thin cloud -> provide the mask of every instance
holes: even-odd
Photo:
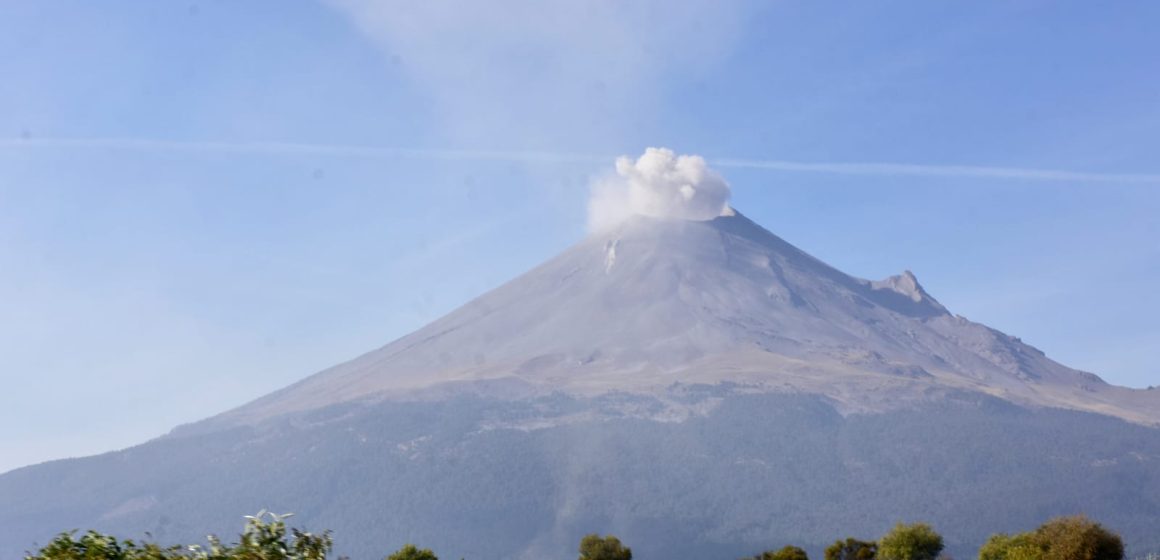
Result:
[[[797,172],[804,172],[855,175],[968,177],[1044,181],[1123,183],[1160,184],[1160,174],[1136,174],[1092,173],[1045,169],[978,166],[902,164],[894,163],[853,163],[819,162],[814,163],[772,160],[716,159],[709,162],[715,166],[726,168],[742,168]]]
[[[389,72],[423,95],[432,108],[431,118],[449,144],[486,146],[500,136],[531,146],[598,145],[610,138],[625,138],[645,122],[662,117],[665,88],[695,83],[724,61],[739,43],[749,15],[756,7],[736,2],[672,2],[668,0],[634,0],[630,2],[580,2],[532,0],[496,0],[454,3],[395,0],[324,0],[390,61]]]
[[[107,149],[154,152],[188,152],[287,156],[304,155],[361,158],[504,161],[535,163],[573,163],[605,165],[617,157],[612,155],[541,151],[430,149],[400,148],[353,145],[274,142],[227,142],[113,138],[0,138],[0,149],[9,150],[32,149]],[[977,178],[1053,182],[1076,182],[1160,185],[1160,174],[1094,173],[1047,169],[954,165],[934,165],[872,162],[808,162],[722,158],[708,159],[712,167],[862,176],[911,176]]]
[[[281,155],[311,155],[364,158],[426,159],[447,160],[488,160],[530,162],[549,162],[607,163],[614,157],[539,151],[507,151],[397,148],[352,145],[273,142],[240,142],[184,141],[118,138],[30,138],[26,139],[0,139],[0,149],[44,148],[107,149],[153,152],[182,152]]]

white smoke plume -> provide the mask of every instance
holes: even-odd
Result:
[[[708,167],[704,158],[696,155],[677,155],[670,149],[649,147],[637,160],[622,156],[616,160],[616,175],[599,180],[593,185],[588,207],[588,226],[590,231],[597,232],[613,227],[633,215],[701,221],[713,219],[728,211],[730,188],[725,179]]]

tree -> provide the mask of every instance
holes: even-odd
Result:
[[[781,549],[776,551],[765,551],[760,554],[743,560],[808,560],[808,554],[802,549],[795,546],[786,546]]]
[[[825,550],[825,560],[875,560],[877,553],[877,544],[873,542],[862,541],[854,538],[848,538],[844,541],[838,540]]]
[[[990,537],[979,550],[979,560],[1042,560],[1043,550],[1034,540],[1031,533],[1021,533],[1016,535],[997,534]]]
[[[936,560],[943,549],[943,541],[941,536],[928,525],[923,523],[917,523],[910,525],[900,523],[878,541],[877,557],[883,560]]]
[[[247,523],[238,543],[233,547],[224,547],[216,537],[210,537],[210,548],[208,552],[195,547],[200,554],[194,554],[198,560],[248,560],[252,559],[271,560],[325,560],[334,545],[328,531],[318,536],[292,528],[293,541],[287,541],[287,528],[285,520],[294,514],[279,515],[263,510],[254,516],[246,516]]]
[[[583,537],[579,546],[579,560],[632,560],[632,554],[631,549],[623,545],[617,537],[610,535],[601,537],[597,534],[590,534]]]
[[[1119,536],[1083,516],[1053,518],[1034,531],[1012,535],[998,534],[991,537],[979,551],[979,560],[1122,560],[1124,556],[1123,543]]]
[[[232,546],[223,545],[218,538],[210,536],[208,547],[196,546],[184,547],[178,546],[164,547],[151,543],[142,543],[129,540],[120,541],[114,537],[91,531],[77,539],[74,533],[62,533],[35,555],[26,556],[26,560],[325,560],[332,548],[332,540],[328,532],[316,535],[295,529],[289,530],[293,538],[287,539],[288,530],[284,520],[291,515],[275,515],[264,510],[253,516],[247,516],[248,521],[238,543]]]
[[[387,557],[387,560],[438,560],[437,556],[429,549],[418,549],[414,544],[406,544],[404,547]]]
[[[114,537],[90,530],[79,538],[75,538],[75,532],[67,532],[59,535],[35,555],[26,556],[24,560],[164,560],[172,558],[183,558],[183,549],[178,546],[166,548],[150,543],[140,543],[130,540],[120,541]]]
[[[1121,538],[1101,525],[1083,516],[1056,517],[1035,530],[1032,538],[1044,551],[1043,560],[1122,560],[1124,556],[1124,548]]]

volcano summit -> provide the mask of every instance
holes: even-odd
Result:
[[[280,416],[342,403],[478,392],[492,396],[598,395],[616,392],[654,397],[666,405],[663,414],[684,417],[686,406],[665,396],[674,385],[729,383],[741,392],[819,394],[844,411],[881,411],[958,392],[977,392],[1024,405],[1100,412],[1144,424],[1160,423],[1160,401],[1155,393],[1114,387],[1092,374],[1066,368],[1020,340],[952,314],[924,290],[910,271],[877,282],[850,277],[805,253],[732,210],[707,222],[634,216],[611,230],[592,235],[552,260],[401,339],[206,423],[207,427],[257,423]]]
[[[855,278],[822,263],[729,208],[719,188],[705,201],[687,177],[716,183],[690,162],[675,174],[635,164],[629,178],[665,177],[683,197],[723,215],[702,221],[647,214],[607,221],[587,238],[540,266],[405,337],[236,409],[127,450],[22,468],[0,477],[0,555],[15,555],[65,528],[88,527],[134,536],[147,531],[161,541],[194,541],[208,531],[229,534],[243,514],[265,507],[296,513],[309,528],[333,528],[345,554],[368,558],[416,541],[452,558],[566,558],[582,533],[614,532],[646,558],[728,557],[797,542],[815,551],[838,538],[876,536],[899,520],[928,520],[946,536],[950,552],[969,555],[991,533],[1030,529],[1052,515],[1084,512],[1121,531],[1132,552],[1160,551],[1160,392],[1119,388],[1053,361],[1022,341],[950,313],[908,271],[878,282]]]

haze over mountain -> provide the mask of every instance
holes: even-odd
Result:
[[[0,553],[12,555],[62,529],[86,526],[188,541],[208,530],[229,533],[241,515],[263,507],[293,511],[310,526],[335,528],[346,552],[368,558],[414,540],[451,557],[492,558],[567,557],[580,533],[614,531],[643,554],[679,558],[738,554],[794,542],[816,549],[846,535],[872,537],[900,519],[928,519],[947,535],[952,551],[968,553],[992,532],[1026,529],[1055,514],[1087,512],[1122,532],[1134,552],[1160,549],[1160,392],[1112,387],[1093,374],[1070,369],[1011,336],[955,315],[927,293],[909,270],[877,282],[848,276],[800,250],[728,207],[728,186],[701,161],[653,150],[637,161],[623,160],[610,183],[598,187],[593,212],[630,208],[612,219],[594,219],[593,234],[542,265],[399,340],[250,403],[132,449],[90,458],[48,463],[0,475]]]

